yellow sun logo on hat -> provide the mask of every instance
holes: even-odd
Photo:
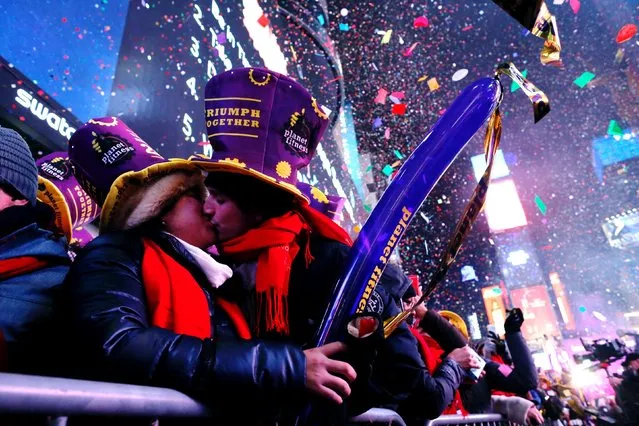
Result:
[[[324,113],[318,105],[318,104],[315,98],[313,97],[311,98],[312,102],[312,106],[317,115],[322,119],[328,119],[328,115]]]
[[[94,119],[90,119],[89,122],[89,123],[103,126],[112,127],[117,125],[119,123],[118,122],[116,117],[110,117],[112,120],[112,122],[105,122]]]
[[[312,187],[311,192],[311,194],[315,200],[319,202],[324,204],[328,204],[330,202],[329,201],[326,195],[319,189],[315,187]]]
[[[249,72],[249,78],[252,83],[257,86],[263,86],[267,85],[270,80],[271,75],[267,73],[266,76],[265,80],[261,82],[258,82],[253,76],[253,69],[250,69]]]
[[[292,172],[292,170],[291,166],[288,162],[284,161],[281,161],[277,163],[276,168],[276,172],[280,177],[285,179],[290,177]]]

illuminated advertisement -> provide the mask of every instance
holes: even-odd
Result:
[[[512,179],[506,179],[490,183],[488,190],[486,203],[484,207],[484,211],[490,230],[494,232],[498,232],[520,227],[527,225],[527,220],[521,203],[514,183]]]
[[[538,260],[535,247],[531,240],[527,228],[507,233],[494,234],[492,237],[495,243],[499,264],[502,276],[508,288],[515,288],[543,282],[543,272]]]
[[[624,249],[639,246],[639,208],[635,208],[618,215],[607,218],[602,227],[610,245],[615,248]]]
[[[605,169],[610,166],[617,163],[639,157],[639,140],[634,132],[628,129],[619,132],[619,134],[612,135],[608,135],[593,140],[592,144],[593,156],[593,164],[596,174],[600,181],[604,181]]]
[[[575,330],[575,321],[569,304],[564,285],[561,281],[558,273],[552,271],[549,275],[550,280],[560,313],[563,322],[567,330]]]
[[[526,340],[534,340],[548,336],[559,336],[560,332],[553,309],[549,295],[544,285],[537,285],[529,287],[511,290],[510,294],[513,306],[521,308],[524,314],[525,320],[521,329],[523,335]]]
[[[504,302],[504,292],[500,286],[491,286],[489,287],[482,288],[482,294],[487,314],[489,324],[494,325],[498,335],[502,335],[505,333],[504,324],[506,316],[506,306]]]
[[[14,127],[20,130],[50,149],[55,150],[66,150],[68,141],[77,127],[81,124],[76,117],[60,105],[45,92],[27,78],[18,70],[0,56],[0,115]]]
[[[493,180],[509,176],[510,172],[504,157],[503,151],[499,149],[494,156],[493,167],[491,173],[491,180]],[[487,166],[486,159],[484,154],[472,156],[471,161],[474,174],[477,181],[479,181],[484,173]]]

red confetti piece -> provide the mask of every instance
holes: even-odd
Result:
[[[269,25],[270,21],[266,15],[264,13],[258,20],[258,22],[261,26],[266,27]]]
[[[464,32],[472,29],[473,27],[472,25],[468,25],[468,26],[462,28],[461,31],[465,31]]]
[[[397,115],[404,115],[406,112],[406,108],[407,108],[406,104],[394,104],[391,109],[392,114]]]
[[[424,28],[429,26],[429,22],[427,18],[425,16],[421,16],[417,18],[415,18],[414,23],[414,28]]]
[[[24,116],[20,116],[19,119],[20,121],[24,122],[26,120]]]
[[[44,95],[44,91],[42,90],[38,90],[37,92],[38,96],[42,96]]]
[[[616,42],[619,43],[623,43],[631,39],[637,32],[637,26],[633,24],[629,24],[624,26],[623,26],[619,31],[616,37]]]
[[[65,17],[62,17],[61,20],[62,23],[67,23],[68,21],[69,20]]]

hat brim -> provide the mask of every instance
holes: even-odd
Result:
[[[119,176],[112,184],[103,204],[100,219],[100,233],[130,229],[156,216],[169,201],[198,186],[205,190],[200,169],[186,161],[179,159],[155,164],[139,171],[130,171]],[[170,188],[156,193],[147,192],[150,186],[165,178],[178,174],[181,177],[170,182]],[[148,211],[144,214],[140,213],[140,206],[146,206],[151,198],[153,199]],[[130,220],[132,216],[136,216],[134,220]]]
[[[49,206],[54,210],[55,216],[55,227],[59,230],[66,236],[68,243],[72,242],[73,229],[70,210],[63,193],[50,180],[38,175],[38,186],[37,199],[43,203]],[[73,199],[73,195],[69,198]]]
[[[311,203],[306,195],[294,185],[279,180],[251,168],[249,168],[243,163],[237,160],[226,159],[224,160],[212,160],[202,159],[194,155],[187,160],[203,171],[208,173],[223,172],[238,174],[255,177],[255,178],[285,191],[295,196],[297,200],[305,204]]]

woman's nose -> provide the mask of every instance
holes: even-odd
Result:
[[[211,196],[209,196],[206,200],[204,204],[204,212],[208,215],[214,215],[216,207],[215,199]]]

